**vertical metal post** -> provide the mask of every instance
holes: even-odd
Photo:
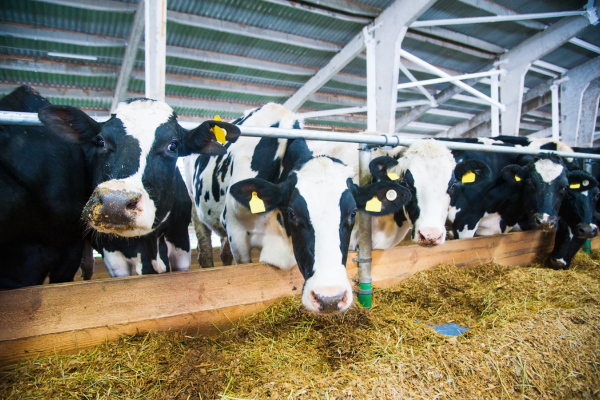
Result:
[[[166,51],[166,28],[167,6],[167,0],[146,0],[145,13],[145,95],[148,98],[161,101],[165,100]]]
[[[500,135],[499,118],[499,109],[496,105],[491,105],[491,136],[496,137]],[[491,83],[491,96],[492,100],[499,102],[499,80],[498,75],[490,75]]]
[[[584,159],[583,162],[584,170],[590,174],[592,174],[593,162],[595,161],[591,159]],[[591,239],[587,239],[583,247],[583,251],[589,254],[591,253]]]
[[[554,84],[549,88],[551,89],[552,105],[552,139],[556,141],[560,140],[560,131],[559,126],[560,122],[559,105],[559,95],[558,84]]]
[[[365,213],[359,213],[358,218],[358,240],[359,254],[357,259],[359,284],[358,303],[365,308],[370,308],[372,303],[371,252],[372,248],[371,225],[371,216]],[[377,96],[376,67],[376,43],[370,30],[367,27],[363,29],[367,58],[367,131],[376,131],[377,127],[377,120],[376,115],[377,107],[376,100]],[[365,143],[359,146],[359,186],[363,186],[371,183],[371,177],[369,166],[371,159],[371,152]]]

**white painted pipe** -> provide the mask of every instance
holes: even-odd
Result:
[[[420,21],[413,22],[410,26],[411,28],[437,26],[451,25],[470,24],[487,23],[513,21],[526,20],[553,18],[559,18],[572,16],[587,15],[587,11],[567,11],[565,12],[537,13],[533,14],[509,15],[503,15],[480,17],[463,18],[443,19]]]
[[[559,102],[559,87],[557,84],[553,84],[550,88],[551,89],[552,109],[552,139],[557,141],[560,140],[560,125]]]
[[[467,79],[479,78],[480,77],[495,76],[506,73],[506,70],[491,70],[487,71],[478,73],[466,74],[432,79],[419,81],[410,82],[398,84],[398,89],[410,88],[410,87],[430,85],[434,84],[459,81]]]
[[[344,114],[357,113],[363,113],[368,111],[368,106],[361,106],[359,107],[354,107],[342,108],[310,112],[302,113],[296,113],[303,118],[315,118],[327,116],[331,116]],[[420,105],[429,104],[429,101],[421,100],[413,101],[400,102],[396,103],[396,109],[414,107]]]

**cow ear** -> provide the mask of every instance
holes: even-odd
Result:
[[[395,171],[395,167],[398,165],[398,161],[391,157],[387,156],[381,156],[374,159],[370,162],[369,167],[372,177],[376,181],[384,181],[397,180],[400,178]]]
[[[277,185],[262,179],[257,178],[253,178],[240,181],[234,184],[230,188],[230,194],[241,204],[252,211],[252,213],[259,213],[271,211],[279,207],[284,201],[283,189],[281,185]]]
[[[578,170],[576,171],[572,171],[567,173],[567,177],[569,182],[569,190],[577,192],[581,192],[591,190],[598,186],[598,181],[591,175],[584,171]]]
[[[507,166],[503,168],[502,173],[503,178],[510,184],[518,185],[522,182],[526,175],[525,169],[518,165],[514,164]]]
[[[485,162],[478,160],[473,159],[461,162],[456,165],[454,173],[457,182],[466,184],[471,183],[478,183],[482,181],[487,180],[491,174],[491,171],[489,167]]]
[[[38,117],[52,133],[66,140],[76,143],[85,143],[96,137],[100,133],[101,125],[79,109],[71,106],[48,106],[39,111]]]
[[[204,122],[196,128],[186,132],[184,135],[184,147],[179,156],[186,156],[192,154],[224,155],[227,151],[226,147],[219,143],[215,134],[211,129],[217,127],[225,131],[226,134],[224,139],[229,142],[236,142],[241,133],[238,127],[232,124],[220,121],[209,120]]]
[[[403,206],[407,204],[411,199],[411,195],[410,191],[394,182],[388,181],[383,181],[370,184],[360,187],[354,185],[355,189],[353,192],[358,209],[369,214],[376,216],[381,216],[395,213],[401,210]]]

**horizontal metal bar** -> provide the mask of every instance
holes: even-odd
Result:
[[[298,115],[304,118],[313,118],[353,113],[362,113],[367,112],[367,106],[366,106],[344,108],[340,108],[328,110],[316,111],[312,112],[298,113]],[[429,104],[429,101],[421,100],[414,101],[410,101],[400,102],[396,103],[396,109],[413,107],[425,104]]]
[[[568,11],[566,12],[536,13],[534,14],[508,15],[502,15],[482,17],[461,18],[418,21],[413,22],[410,26],[411,28],[422,27],[435,26],[482,23],[503,22],[509,21],[528,20],[565,17],[583,15],[588,13],[585,11]]]
[[[373,147],[386,146],[409,146],[423,139],[417,138],[407,138],[396,135],[384,134],[375,135],[317,131],[311,130],[251,127],[239,126],[243,136],[271,138],[300,139],[343,142],[348,143],[362,143]],[[546,154],[553,154],[564,157],[575,158],[582,158],[600,160],[600,155],[584,153],[575,153],[533,149],[525,147],[521,148],[439,141],[451,150],[466,150],[486,152],[521,154],[529,155]],[[41,126],[42,124],[36,113],[27,113],[0,111],[0,124]],[[108,117],[91,117],[100,122],[105,121]],[[195,128],[198,124],[193,123]],[[181,125],[185,127],[189,124]]]
[[[423,85],[429,85],[448,82],[453,82],[459,80],[471,79],[475,78],[484,77],[502,74],[506,73],[506,70],[492,70],[478,73],[466,74],[447,77],[438,78],[419,81],[410,82],[398,84],[398,89],[413,87]]]

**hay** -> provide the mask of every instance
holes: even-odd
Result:
[[[554,271],[533,266],[522,268],[488,264],[465,268],[445,265],[417,274],[398,286],[375,291],[373,309],[369,312],[355,308],[340,317],[320,317],[304,312],[297,297],[288,298],[243,321],[236,327],[211,339],[179,334],[151,334],[123,338],[74,356],[54,356],[24,363],[0,371],[0,398],[101,398],[120,399],[153,398],[176,399],[255,398],[259,399],[320,398],[600,398],[600,285],[599,252],[578,254],[570,271]],[[442,336],[424,325],[448,323],[452,321],[471,329],[459,337]]]

